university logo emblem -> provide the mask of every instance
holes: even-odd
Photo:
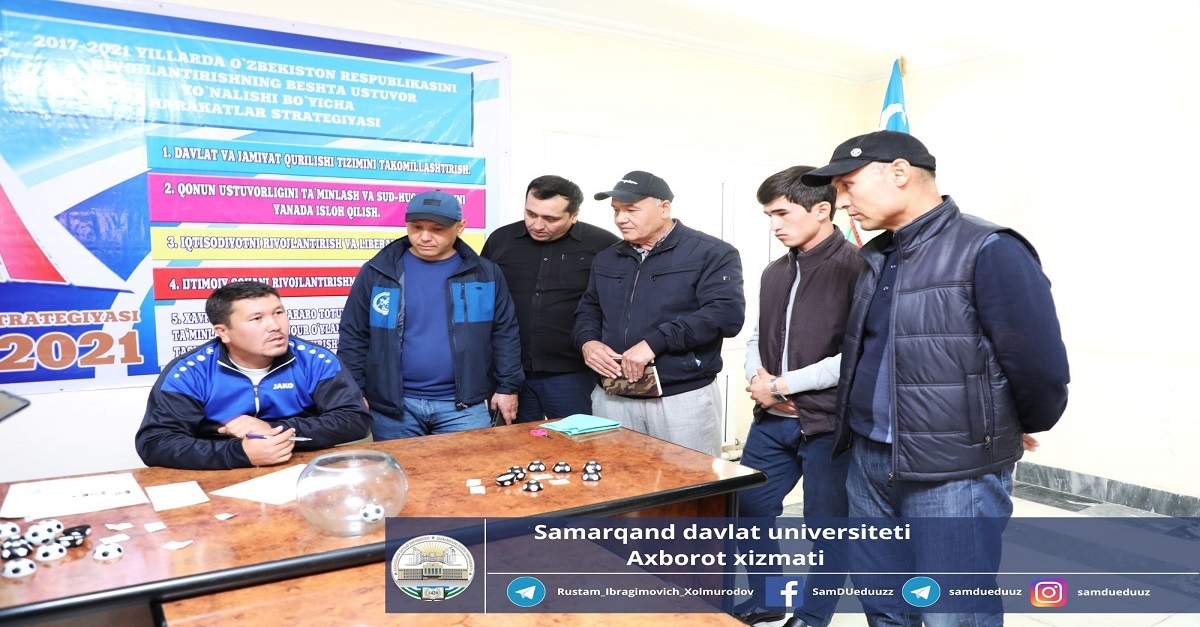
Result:
[[[466,590],[474,577],[474,563],[472,554],[459,542],[451,538],[439,535],[426,535],[414,538],[403,544],[392,557],[390,571],[392,579],[404,594],[414,599],[429,601],[441,601],[454,598]]]

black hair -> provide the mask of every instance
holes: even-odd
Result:
[[[817,187],[809,187],[800,180],[802,176],[817,168],[810,166],[792,166],[765,179],[758,189],[756,195],[758,202],[764,206],[781,197],[802,206],[808,211],[821,202],[828,202],[831,208],[829,216],[831,221],[836,210],[837,191],[831,184]]]
[[[279,297],[278,291],[269,285],[256,281],[235,281],[227,284],[213,291],[206,301],[205,311],[211,323],[215,325],[228,325],[233,308],[233,304],[237,301],[263,298],[269,296]]]
[[[547,200],[559,195],[568,199],[568,205],[566,209],[568,215],[574,215],[580,208],[584,196],[579,186],[573,182],[560,176],[552,175],[544,175],[532,180],[527,187],[526,194],[532,193],[537,200]]]

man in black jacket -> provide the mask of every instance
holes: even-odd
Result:
[[[584,363],[571,341],[575,310],[587,285],[593,258],[598,253],[621,240],[610,232],[578,220],[583,195],[578,185],[560,176],[546,175],[534,179],[527,187],[524,203],[524,220],[501,227],[489,235],[480,255],[495,262],[503,271],[514,303],[521,339],[521,357],[525,378],[520,392],[516,422],[528,422],[593,412],[590,396],[598,378]]]
[[[952,198],[939,194],[935,179],[936,161],[920,141],[904,133],[880,131],[849,139],[835,149],[829,165],[802,176],[806,185],[834,184],[838,191],[837,205],[868,230],[886,230],[861,249],[866,265],[856,286],[843,345],[838,399],[837,452],[851,450],[847,487],[850,517],[924,519],[913,543],[878,543],[870,548],[852,545],[852,573],[986,573],[979,578],[943,579],[941,586],[993,589],[1000,556],[1000,534],[1011,515],[1012,472],[1029,434],[1051,429],[1066,409],[1069,367],[1050,287],[1032,244],[1014,231],[962,213]],[[939,599],[924,580],[903,602],[861,597],[870,626],[947,625],[1002,626],[1003,612],[1000,597],[946,596],[933,614],[910,611]],[[864,588],[890,584],[856,575],[855,584]],[[937,533],[927,533],[931,518]]]
[[[800,178],[815,168],[797,165],[767,178],[757,190],[757,198],[769,220],[772,234],[790,250],[762,272],[759,321],[748,344],[746,359],[747,390],[757,405],[740,463],[768,474],[767,485],[740,493],[739,517],[772,519],[782,514],[784,498],[803,477],[803,514],[806,519],[822,518],[839,522],[848,514],[845,484],[849,458],[833,459],[833,432],[840,350],[853,289],[863,264],[856,248],[832,225],[836,192],[832,186],[807,187]],[[818,574],[815,566],[804,581],[803,593],[785,627],[826,627],[831,620],[838,594],[813,594],[813,590],[830,591],[842,587],[845,580],[844,546],[819,540],[813,549],[825,551],[824,570],[830,574]],[[749,624],[782,618],[783,612],[766,607],[780,605],[759,595],[766,591],[765,574],[759,569],[748,577],[755,598],[735,610],[735,615]],[[778,553],[778,544],[748,547],[765,554]]]
[[[722,367],[721,354],[722,338],[735,336],[744,324],[745,310],[741,263],[737,250],[728,243],[688,227],[671,217],[673,194],[664,180],[643,170],[627,173],[611,190],[595,194],[596,200],[611,199],[615,222],[625,241],[598,254],[593,262],[589,284],[577,310],[573,337],[588,366],[603,377],[625,377],[631,381],[639,380],[653,360],[663,395],[650,398],[610,395],[598,387],[592,394],[593,413],[621,422],[625,427],[715,456],[720,454],[722,414],[719,390],[715,380]]]

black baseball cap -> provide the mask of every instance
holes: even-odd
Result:
[[[848,174],[872,162],[891,162],[897,159],[906,159],[911,165],[934,171],[936,170],[936,161],[923,144],[913,136],[906,133],[885,130],[858,136],[845,141],[835,149],[829,164],[805,174],[800,178],[804,184],[811,187],[818,187],[830,184],[833,177]]]
[[[631,171],[615,184],[612,190],[594,194],[595,200],[603,200],[610,197],[621,202],[636,202],[646,197],[650,197],[669,201],[673,200],[673,194],[668,185],[664,180],[650,173],[642,171]]]

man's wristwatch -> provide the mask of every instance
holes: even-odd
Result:
[[[778,402],[786,402],[789,398],[779,391],[777,385],[778,377],[772,377],[769,382],[770,384],[770,391],[773,399]]]

